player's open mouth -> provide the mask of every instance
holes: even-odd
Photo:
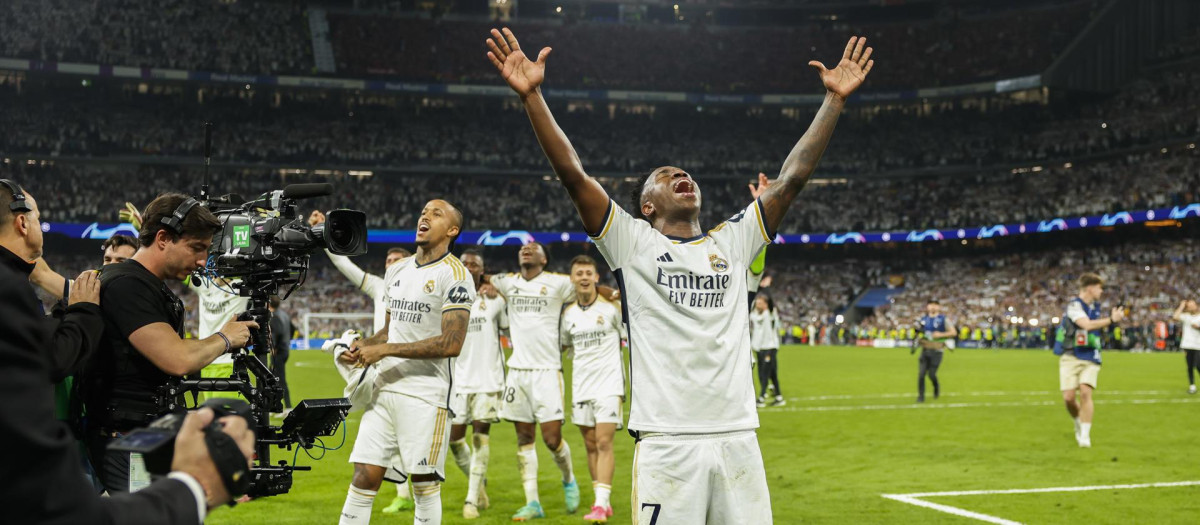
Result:
[[[679,179],[673,186],[673,192],[684,196],[695,197],[695,186],[689,179]]]
[[[429,231],[430,227],[428,223],[420,223],[418,227],[418,232],[425,232]]]

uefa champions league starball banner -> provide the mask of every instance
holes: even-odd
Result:
[[[1034,222],[995,225],[964,228],[877,232],[795,233],[776,235],[775,244],[854,244],[982,239],[1144,223],[1153,221],[1186,219],[1200,217],[1200,202],[1187,205],[1140,211],[1125,211],[1101,215],[1081,217],[1055,218]],[[535,232],[516,230],[464,231],[457,240],[458,245],[500,246],[505,245],[518,246],[534,241],[542,243],[579,242],[591,242],[584,232]],[[131,224],[88,224],[43,222],[43,230],[47,233],[63,234],[70,237],[103,240],[115,234],[138,235]],[[415,230],[372,229],[368,231],[368,242],[383,244],[411,244],[415,242]]]

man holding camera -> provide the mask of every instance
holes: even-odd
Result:
[[[107,449],[108,444],[116,438],[157,418],[170,410],[169,405],[184,406],[183,399],[168,399],[161,390],[175,378],[197,372],[220,356],[247,344],[251,328],[259,328],[255,322],[228,321],[216,334],[201,340],[182,339],[184,310],[182,302],[166,285],[167,280],[182,280],[205,263],[214,233],[221,227],[214,214],[183,194],[164,194],[152,201],[143,212],[138,251],[126,262],[105,267],[99,281],[105,331],[96,356],[84,369],[85,435],[91,457],[103,484],[110,494],[135,491],[149,483],[141,458]]]

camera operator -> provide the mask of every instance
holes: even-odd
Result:
[[[55,315],[44,320],[51,334],[46,345],[32,349],[47,359],[53,381],[59,381],[75,372],[87,357],[96,350],[103,328],[99,307],[99,284],[94,271],[84,271],[77,280],[78,284],[70,294],[65,308],[56,308]],[[12,270],[27,284],[18,287],[31,301],[31,313],[40,315],[45,313],[36,295],[30,278],[43,251],[43,238],[39,209],[35,198],[15,183],[6,179],[0,179],[0,265]]]
[[[206,409],[188,415],[177,437],[170,475],[137,494],[124,494],[105,499],[94,493],[82,473],[78,451],[65,424],[55,419],[47,363],[36,356],[36,350],[44,345],[44,327],[37,311],[37,300],[18,286],[0,287],[0,331],[6,335],[0,339],[0,370],[4,370],[4,381],[0,381],[0,447],[9,452],[0,463],[0,508],[4,509],[6,523],[44,524],[115,523],[136,525],[145,524],[202,524],[209,509],[228,501],[230,497],[210,456],[201,430],[212,421],[213,412]],[[253,453],[254,436],[241,417],[222,418],[223,431],[234,439],[248,463]],[[0,264],[0,281],[9,282],[22,278],[24,274]]]
[[[164,194],[152,201],[142,214],[143,221],[139,234],[139,249],[129,261],[105,267],[100,278],[100,294],[103,304],[104,334],[96,357],[88,362],[83,378],[86,413],[85,436],[93,464],[110,494],[138,490],[148,482],[140,457],[106,449],[112,440],[169,412],[168,403],[183,407],[184,399],[165,399],[161,391],[175,378],[198,372],[221,355],[246,345],[252,328],[258,328],[257,323],[230,321],[214,335],[200,340],[182,339],[184,310],[182,302],[166,285],[167,280],[180,281],[205,263],[214,234],[221,226],[210,211],[183,194]]]

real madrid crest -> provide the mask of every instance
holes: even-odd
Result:
[[[716,254],[709,254],[710,263],[713,270],[719,273],[726,271],[728,268],[728,262]]]
[[[486,311],[487,307],[487,305],[486,307],[487,302],[484,297],[481,294],[477,299],[479,303],[479,309],[482,311]]]
[[[540,295],[544,295],[543,296],[547,295],[548,291],[546,287],[544,286],[542,286],[540,290]]]
[[[429,280],[424,286],[424,292],[427,293],[433,293],[435,288],[435,281],[433,280]]]
[[[597,319],[597,324],[602,326],[603,324],[604,326],[604,320],[603,316],[598,316]]]

